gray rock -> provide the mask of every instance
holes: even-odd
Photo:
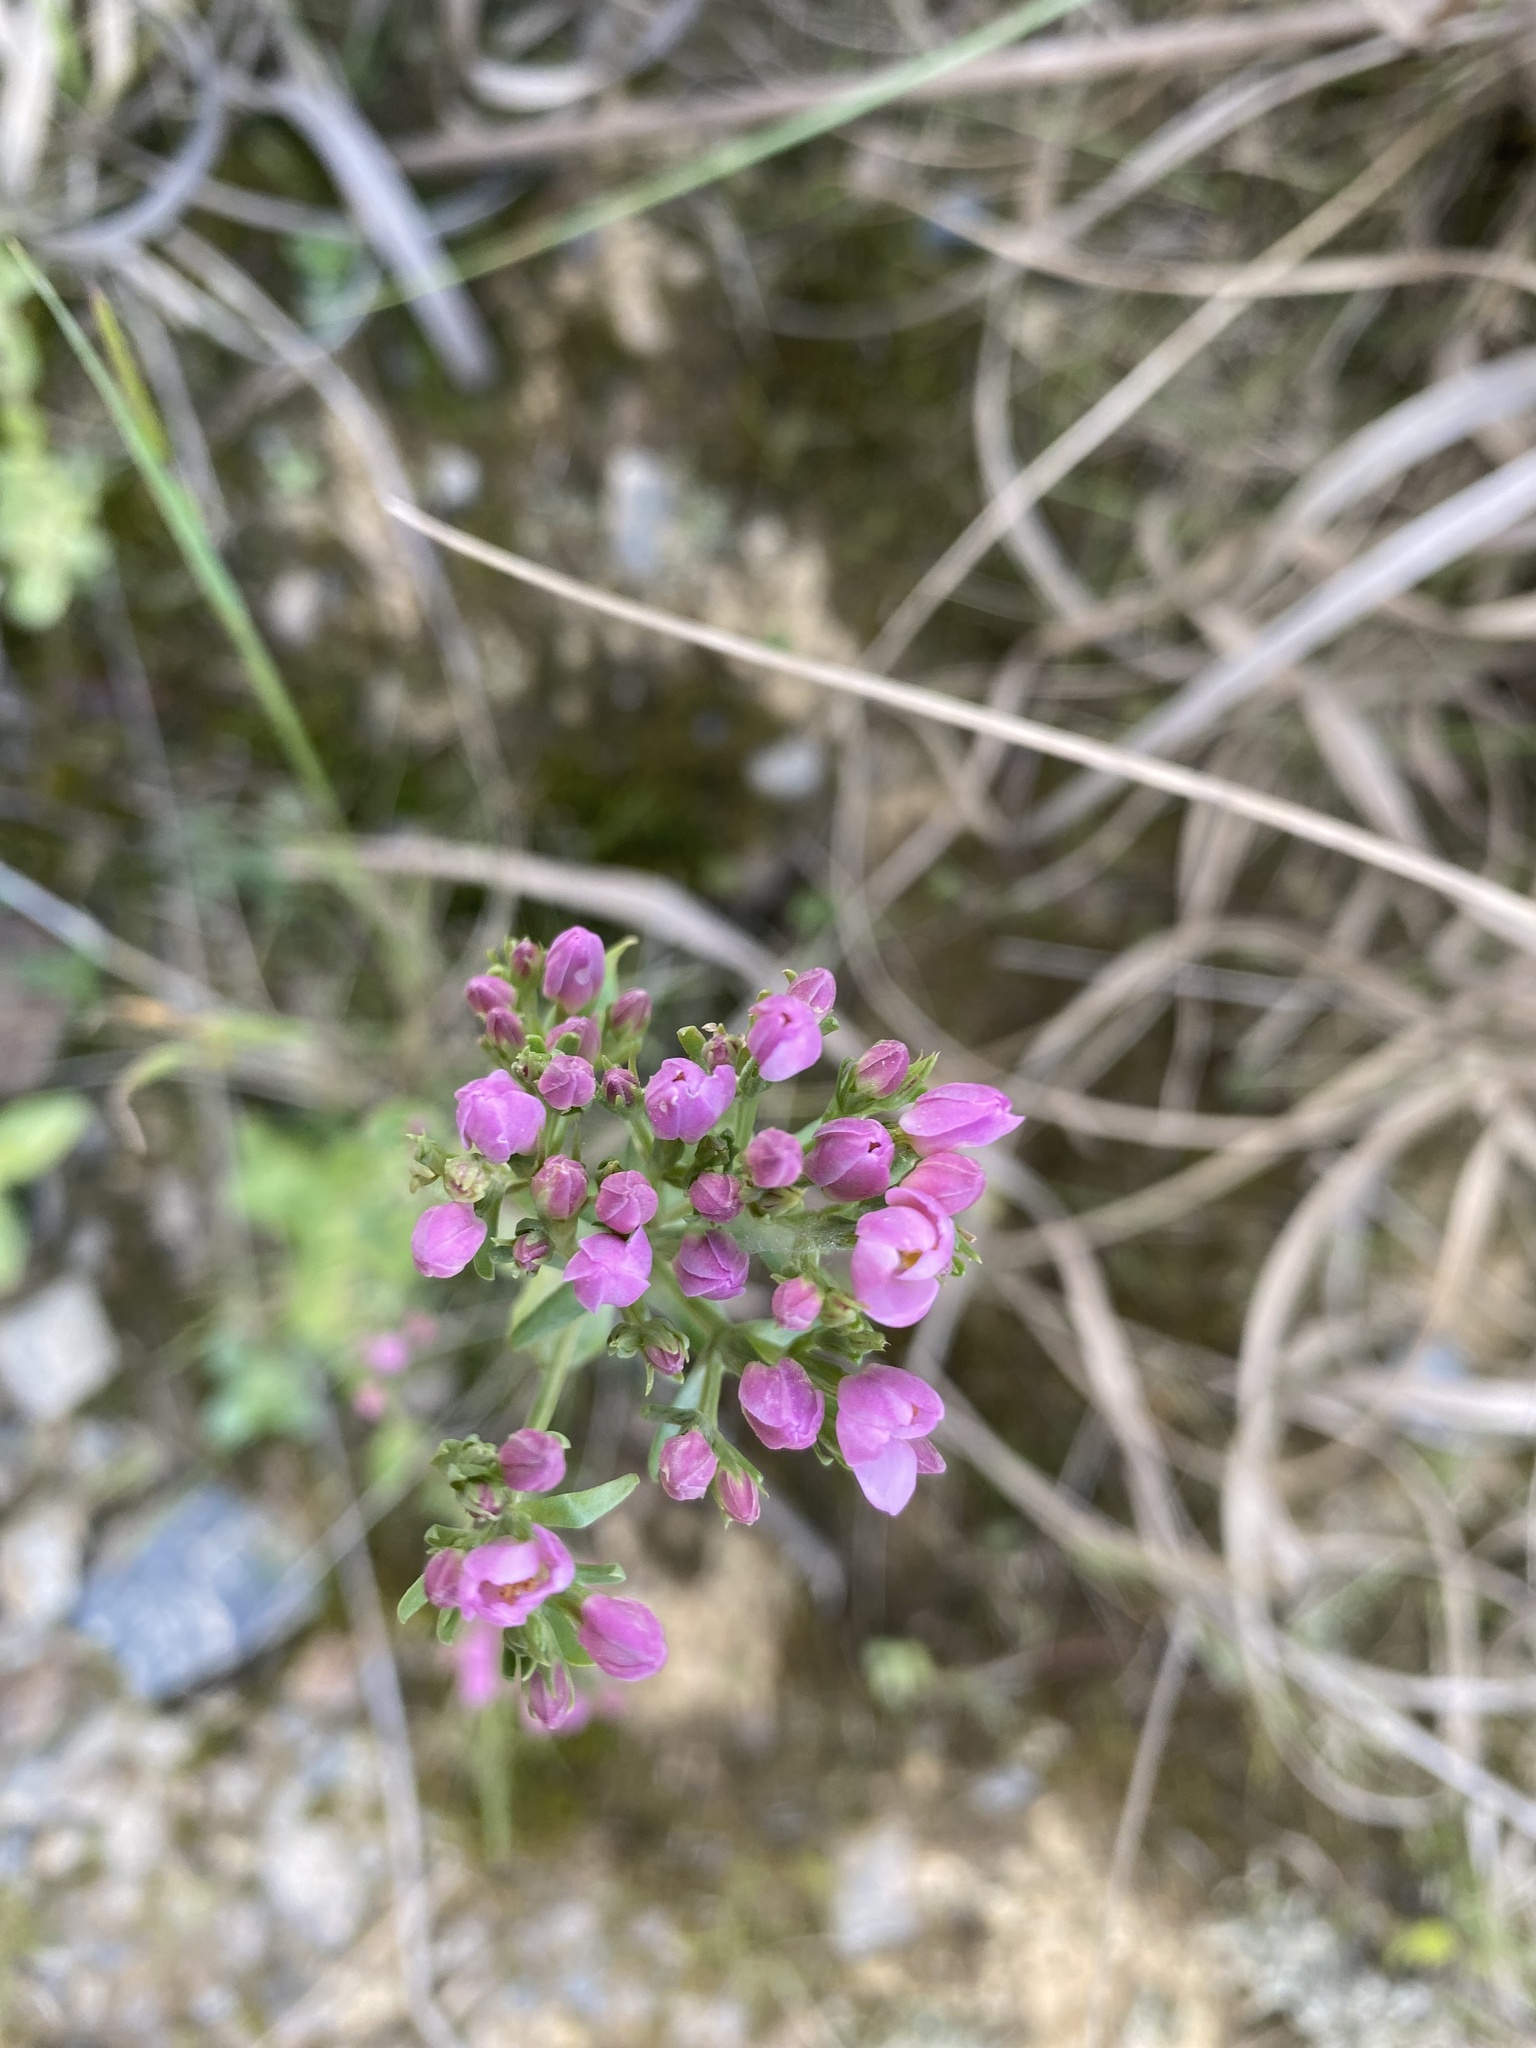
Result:
[[[33,1627],[48,1627],[65,1619],[79,1599],[86,1523],[80,1508],[71,1501],[52,1501],[16,1515],[0,1535],[0,1603],[8,1620]]]
[[[75,1618],[76,1626],[112,1653],[134,1693],[151,1700],[169,1699],[239,1667],[257,1653],[296,1631],[313,1613],[318,1592],[315,1568],[299,1563],[297,1544],[272,1516],[224,1488],[208,1484],[183,1497],[144,1536],[123,1561],[91,1572]]]
[[[120,1365],[120,1347],[93,1285],[81,1275],[71,1274],[52,1283],[0,1318],[0,1379],[14,1404],[33,1422],[52,1422],[70,1413],[106,1385]]]
[[[921,1931],[915,1896],[913,1843],[907,1829],[897,1822],[877,1826],[843,1843],[837,1851],[830,1934],[834,1949],[844,1960],[907,1944]]]
[[[264,1845],[261,1866],[262,1886],[276,1915],[308,1944],[330,1952],[347,1947],[358,1931],[367,1905],[367,1892],[352,1844],[341,1828],[327,1821],[297,1821],[273,1829]]]

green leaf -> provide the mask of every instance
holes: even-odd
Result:
[[[93,1110],[84,1095],[53,1091],[25,1097],[0,1110],[0,1188],[9,1188],[31,1182],[48,1172],[72,1151],[92,1121]]]
[[[589,1588],[620,1585],[626,1582],[627,1575],[624,1568],[616,1563],[579,1564],[576,1569],[574,1582],[578,1587]]]
[[[576,1618],[561,1601],[547,1603],[539,1612],[545,1617],[559,1657],[568,1664],[579,1666],[591,1665],[592,1660],[578,1640]]]
[[[402,1624],[408,1622],[427,1602],[423,1574],[412,1585],[402,1597],[397,1608],[397,1618]]]
[[[558,1642],[548,1617],[549,1611],[546,1607],[533,1610],[523,1624],[521,1631],[526,1652],[542,1665],[550,1665],[557,1661],[559,1656]]]
[[[445,1608],[439,1610],[436,1628],[437,1641],[446,1645],[452,1644],[458,1632],[461,1616],[458,1608]]]
[[[531,1304],[527,1313],[514,1313],[510,1333],[512,1343],[519,1348],[530,1348],[543,1339],[555,1334],[587,1313],[568,1286],[562,1285]]]
[[[0,1195],[0,1296],[10,1293],[21,1281],[25,1272],[29,1249],[28,1233],[15,1204]]]
[[[534,1511],[540,1524],[552,1528],[583,1528],[590,1525],[620,1505],[639,1484],[638,1474],[628,1474],[590,1489],[563,1495],[556,1495],[540,1501]]]

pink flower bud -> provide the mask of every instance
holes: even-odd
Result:
[[[835,979],[828,969],[814,968],[794,977],[789,988],[789,994],[805,1004],[818,1020],[830,1013],[835,1004],[837,991]]]
[[[500,1628],[517,1627],[547,1599],[567,1589],[574,1581],[575,1563],[562,1541],[548,1530],[535,1525],[527,1541],[497,1540],[466,1553],[458,1584],[458,1604],[465,1615],[491,1622]]]
[[[388,1400],[385,1388],[376,1380],[370,1379],[360,1383],[353,1392],[351,1405],[355,1414],[363,1421],[370,1424],[377,1423],[387,1410]]]
[[[643,988],[631,988],[621,993],[611,1006],[608,1014],[610,1029],[621,1037],[638,1038],[643,1036],[650,1023],[653,1012],[652,999]]]
[[[949,1216],[961,1213],[979,1200],[987,1185],[985,1173],[978,1162],[958,1152],[941,1150],[921,1159],[892,1194],[892,1200],[897,1195],[920,1194]]]
[[[605,972],[604,948],[597,935],[580,926],[573,926],[561,932],[551,944],[546,958],[542,989],[545,998],[554,1002],[564,1015],[587,1008],[600,994]]]
[[[693,1501],[703,1496],[716,1472],[717,1458],[705,1437],[699,1430],[690,1430],[669,1439],[661,1449],[658,1467],[660,1483],[667,1496],[676,1501]]]
[[[611,1230],[625,1236],[650,1222],[656,1215],[659,1204],[657,1192],[641,1171],[621,1170],[606,1177],[599,1186],[595,1206],[596,1220]]]
[[[680,1377],[687,1365],[689,1354],[688,1340],[681,1333],[670,1330],[664,1335],[658,1335],[642,1347],[642,1354],[653,1370],[670,1377]]]
[[[777,1189],[793,1185],[804,1169],[804,1153],[799,1141],[789,1132],[770,1127],[757,1133],[746,1146],[741,1156],[743,1165],[752,1184],[759,1189]]]
[[[588,1195],[588,1175],[579,1161],[562,1154],[554,1154],[532,1176],[530,1187],[535,1203],[542,1214],[553,1220],[567,1220],[579,1213]]]
[[[512,1253],[514,1264],[525,1273],[532,1273],[552,1254],[553,1246],[548,1234],[540,1229],[520,1231],[514,1239]]]
[[[578,1641],[600,1670],[610,1677],[623,1681],[637,1681],[655,1675],[667,1661],[666,1635],[654,1614],[641,1602],[593,1592],[584,1603]]]
[[[723,1469],[717,1475],[714,1489],[718,1504],[730,1520],[738,1524],[751,1525],[759,1519],[761,1508],[759,1488],[748,1474],[731,1472]]]
[[[520,1051],[527,1045],[527,1033],[520,1016],[514,1009],[498,1005],[485,1014],[484,1021],[485,1034],[497,1048],[510,1054]]]
[[[633,1107],[639,1096],[639,1085],[635,1076],[629,1069],[622,1067],[612,1067],[602,1075],[601,1090],[605,1102],[611,1109],[624,1110]]]
[[[809,1178],[838,1201],[862,1200],[882,1193],[888,1188],[894,1152],[892,1137],[883,1125],[869,1118],[841,1118],[824,1124],[813,1141],[805,1166]]]
[[[822,1037],[817,1017],[807,1004],[791,994],[766,998],[752,1007],[752,1023],[747,1034],[747,1045],[764,1079],[774,1083],[790,1078],[814,1066],[822,1050]]]
[[[548,1041],[551,1050],[577,1054],[588,1063],[595,1063],[601,1048],[602,1036],[600,1027],[595,1018],[586,1016],[572,1018],[554,1032]]]
[[[558,1438],[546,1431],[526,1428],[512,1433],[498,1450],[498,1462],[506,1485],[514,1491],[536,1493],[550,1492],[564,1480],[566,1469],[566,1453]]]
[[[642,1298],[649,1284],[652,1267],[652,1250],[644,1229],[637,1228],[626,1237],[600,1232],[582,1240],[566,1264],[565,1275],[583,1308],[592,1311],[604,1306],[629,1307]]]
[[[536,1670],[527,1682],[524,1698],[524,1709],[528,1722],[545,1734],[572,1733],[585,1725],[592,1711],[585,1698],[577,1692],[568,1668],[561,1663],[550,1671]]]
[[[947,1148],[988,1145],[1020,1127],[1024,1119],[1013,1112],[1008,1097],[996,1088],[976,1083],[949,1083],[927,1091],[898,1120],[920,1156]]]
[[[555,1053],[537,1082],[538,1092],[553,1109],[562,1113],[583,1108],[593,1100],[596,1084],[593,1069],[588,1060],[575,1053]]]
[[[824,1416],[825,1400],[797,1360],[786,1356],[776,1365],[753,1363],[742,1374],[739,1391],[739,1404],[756,1436],[770,1449],[804,1450],[816,1441]]]
[[[428,1602],[439,1608],[449,1608],[457,1605],[464,1553],[456,1549],[445,1549],[437,1552],[427,1560],[423,1577],[423,1586]]]
[[[512,1155],[533,1152],[544,1127],[544,1112],[540,1103],[505,1072],[500,1070],[456,1090],[457,1124],[462,1143],[474,1147],[490,1162],[504,1164]]]
[[[748,1253],[724,1232],[712,1230],[701,1236],[685,1236],[673,1261],[673,1270],[681,1291],[686,1296],[711,1300],[728,1300],[740,1295],[745,1288],[749,1264]]]
[[[856,1242],[850,1263],[853,1295],[874,1321],[891,1328],[907,1328],[926,1315],[951,1264],[955,1245],[954,1228],[948,1217],[922,1197],[909,1197],[907,1201],[862,1215],[856,1226]]]
[[[871,1046],[856,1062],[854,1071],[856,1080],[864,1090],[881,1100],[899,1091],[907,1077],[911,1057],[908,1048],[898,1040],[884,1039]]]
[[[491,974],[482,974],[471,978],[465,985],[464,998],[474,1012],[483,1017],[497,1007],[510,1007],[515,1010],[517,998],[514,989],[502,978]]]
[[[711,1074],[692,1061],[681,1057],[665,1060],[645,1088],[646,1113],[658,1137],[691,1143],[704,1136],[734,1100],[737,1079],[734,1070],[725,1066]]]
[[[509,964],[514,980],[525,981],[536,975],[544,957],[542,946],[527,937],[518,940],[512,948]]]
[[[782,1329],[801,1332],[812,1328],[821,1312],[822,1296],[820,1290],[808,1278],[795,1277],[778,1284],[772,1296],[771,1311],[774,1322]]]
[[[919,1471],[943,1470],[943,1462],[926,1436],[944,1417],[943,1401],[923,1380],[898,1368],[874,1365],[844,1380],[838,1390],[837,1436],[840,1450],[869,1502],[883,1513],[898,1514],[910,1500]]]
[[[488,1236],[487,1226],[470,1206],[448,1202],[428,1209],[418,1218],[412,1234],[411,1251],[417,1270],[427,1277],[446,1278],[458,1274],[471,1263]]]
[[[736,1063],[736,1048],[728,1034],[713,1036],[706,1044],[702,1054],[702,1063],[706,1070],[712,1074],[727,1066],[734,1070]]]
[[[741,1183],[733,1176],[725,1173],[707,1172],[696,1177],[688,1189],[690,1201],[696,1213],[710,1221],[730,1221],[740,1213],[743,1203]]]

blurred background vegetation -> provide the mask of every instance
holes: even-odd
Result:
[[[812,2048],[1529,2041],[1536,1858],[1532,1107],[1531,568],[1536,552],[1536,21],[1527,0],[999,7],[984,0],[4,0],[0,14],[0,1291],[0,2022],[16,2042],[459,2042]],[[950,1474],[890,1528],[821,1472],[778,1459],[769,1514],[750,1536],[660,1500],[625,1511],[624,1562],[667,1619],[674,1665],[568,1742],[538,1744],[505,1701],[464,1707],[446,1654],[385,1616],[418,1569],[437,1437],[516,1422],[529,1367],[490,1289],[414,1276],[407,1131],[440,1129],[477,1056],[458,990],[509,928],[546,938],[572,918],[639,939],[661,1058],[685,1019],[735,1016],[781,964],[832,966],[849,1030],[943,1052],[946,1075],[1006,1085],[1030,1121],[992,1171],[982,1270],[912,1336],[904,1361],[944,1387]],[[681,619],[1193,766],[1372,833],[1359,861],[1283,830],[719,656],[456,559],[385,509],[390,500]],[[561,1415],[587,1486],[644,1458],[631,1366],[577,1355]],[[1448,866],[1512,893],[1458,900]]]

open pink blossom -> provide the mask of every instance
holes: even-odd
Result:
[[[637,1228],[627,1236],[598,1232],[582,1240],[566,1264],[565,1275],[583,1308],[592,1311],[604,1306],[629,1307],[642,1298],[649,1284],[652,1268],[652,1248],[643,1229]]]
[[[550,1107],[562,1113],[584,1108],[592,1101],[596,1087],[596,1077],[589,1060],[576,1053],[557,1052],[552,1057],[537,1083],[538,1093]]]
[[[739,1390],[739,1404],[756,1436],[770,1449],[804,1450],[816,1441],[824,1415],[824,1399],[798,1360],[784,1356],[775,1366],[755,1361],[742,1374]]]
[[[475,1147],[488,1161],[502,1165],[514,1154],[533,1152],[544,1127],[545,1113],[542,1104],[501,1069],[456,1090],[457,1124],[462,1144]]]
[[[667,1661],[667,1642],[661,1623],[648,1607],[639,1601],[592,1592],[584,1603],[578,1641],[593,1661],[608,1676],[628,1683],[654,1676]]]
[[[874,1365],[844,1380],[838,1390],[837,1436],[840,1450],[869,1502],[881,1512],[898,1515],[911,1498],[919,1472],[942,1472],[943,1460],[926,1437],[943,1418],[944,1406],[936,1391],[914,1375],[894,1367]]]
[[[673,1270],[682,1293],[686,1296],[710,1300],[728,1300],[740,1295],[745,1288],[749,1264],[748,1252],[722,1231],[712,1230],[700,1236],[685,1236],[674,1259]]]
[[[457,1602],[466,1616],[486,1620],[501,1628],[516,1627],[548,1599],[573,1584],[575,1563],[562,1541],[549,1530],[535,1526],[528,1541],[498,1540],[466,1553],[459,1581]]]
[[[959,1152],[939,1151],[922,1158],[888,1199],[893,1201],[898,1193],[921,1194],[946,1214],[953,1215],[963,1212],[979,1200],[987,1185],[985,1172],[979,1163]]]
[[[656,1190],[642,1172],[630,1169],[610,1174],[600,1183],[595,1203],[595,1214],[598,1221],[614,1231],[626,1235],[648,1224],[657,1214],[659,1200]]]
[[[798,1332],[809,1330],[815,1323],[821,1311],[822,1297],[820,1290],[808,1279],[797,1276],[780,1283],[772,1294],[771,1311],[774,1322],[782,1329]]]
[[[445,1203],[426,1209],[418,1219],[412,1233],[411,1252],[417,1270],[427,1277],[444,1278],[455,1276],[470,1264],[486,1240],[489,1227],[467,1203]]]
[[[924,1093],[898,1120],[920,1156],[951,1148],[980,1146],[992,1143],[1020,1127],[1024,1119],[1016,1114],[1003,1091],[983,1084],[962,1082],[943,1084]]]
[[[761,1499],[757,1484],[748,1474],[731,1472],[722,1468],[715,1480],[715,1495],[718,1503],[730,1521],[745,1525],[755,1524],[761,1514]]]
[[[674,1501],[692,1501],[702,1497],[715,1474],[717,1463],[716,1454],[700,1430],[688,1430],[668,1439],[661,1449],[658,1462],[658,1477],[663,1490]]]
[[[647,1115],[658,1137],[691,1143],[704,1136],[730,1105],[736,1093],[737,1078],[733,1068],[724,1064],[711,1073],[689,1059],[678,1057],[664,1061],[643,1091]]]
[[[741,1153],[741,1163],[752,1184],[758,1189],[776,1189],[792,1186],[804,1170],[804,1152],[799,1142],[790,1132],[771,1127],[758,1131]]]
[[[792,994],[767,997],[754,1005],[751,1013],[753,1020],[747,1034],[747,1045],[765,1080],[776,1082],[788,1079],[812,1067],[821,1054],[822,1037],[817,1017],[808,1005]]]
[[[599,937],[585,928],[575,925],[561,932],[552,943],[546,957],[542,988],[545,998],[554,1002],[564,1015],[587,1008],[600,994],[605,972],[604,948]]]
[[[836,1201],[864,1200],[884,1192],[889,1185],[894,1152],[893,1141],[885,1126],[870,1118],[838,1118],[821,1125],[806,1158],[807,1176]]]
[[[566,1454],[560,1439],[548,1431],[532,1428],[525,1428],[512,1433],[498,1449],[498,1462],[506,1485],[515,1491],[538,1493],[551,1492],[565,1478]]]
[[[561,1663],[548,1672],[536,1670],[527,1682],[523,1697],[524,1717],[535,1731],[544,1734],[575,1733],[591,1719],[591,1706],[587,1697],[576,1690],[568,1668]]]
[[[931,1306],[954,1256],[954,1224],[935,1207],[920,1200],[871,1212],[859,1217],[851,1263],[852,1290],[856,1299],[874,1321],[890,1328],[905,1328],[919,1321]]]

